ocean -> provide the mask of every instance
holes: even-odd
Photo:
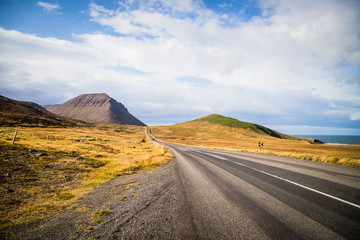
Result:
[[[350,135],[295,135],[298,137],[306,138],[317,139],[328,144],[347,144],[345,145],[354,144],[360,144],[360,136]]]

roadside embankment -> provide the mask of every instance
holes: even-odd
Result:
[[[13,233],[7,239],[110,239],[173,239],[175,224],[175,219],[177,210],[175,202],[175,181],[173,171],[173,160],[163,166],[155,169],[147,169],[131,175],[126,175],[117,177],[99,186],[75,204],[50,219],[40,221],[30,224],[22,224],[7,229]]]
[[[95,188],[116,177],[130,174],[145,169],[151,169],[165,164],[171,157],[171,153],[165,151],[163,146],[148,139],[144,127],[105,124],[101,124],[94,127],[49,128],[37,127],[26,127],[0,128],[0,177],[1,185],[0,196],[1,200],[0,211],[0,235],[12,235],[7,229],[18,225],[33,223],[51,216],[73,206]],[[13,145],[12,143],[13,137],[16,130],[18,131]]]

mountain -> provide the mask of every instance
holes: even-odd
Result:
[[[145,124],[129,113],[125,106],[114,99],[110,97],[104,93],[97,93],[93,94],[84,94],[74,98],[58,106],[53,106],[47,107],[52,113],[71,118],[81,120],[95,122],[102,122],[122,124],[132,125],[145,126]]]
[[[19,101],[4,97],[5,96],[0,96],[0,125],[15,126],[15,125],[38,126],[76,126],[79,122],[64,118],[56,115],[48,111],[39,105],[35,103],[31,102]]]
[[[216,114],[212,114],[189,122],[187,123],[196,123],[200,124],[206,122],[212,124],[216,124],[228,127],[236,128],[249,129],[258,134],[271,136],[277,138],[295,140],[305,140],[300,138],[284,134],[260,125],[252,123],[240,121],[236,119]],[[319,140],[315,140],[315,142],[317,141]]]
[[[40,106],[44,108],[48,111],[50,111],[55,108],[59,106],[61,104],[54,104],[52,105],[42,105]]]

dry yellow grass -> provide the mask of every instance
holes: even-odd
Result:
[[[148,140],[144,127],[115,125],[99,125],[95,127],[87,128],[83,127],[71,128],[32,128],[28,127],[0,128],[0,162],[1,166],[0,171],[1,190],[0,195],[1,202],[0,209],[0,230],[7,226],[28,222],[47,217],[59,211],[80,199],[87,193],[97,186],[119,175],[129,174],[141,169],[154,167],[166,163],[171,157],[171,153],[166,151],[162,145]],[[19,131],[14,145],[11,144],[15,130]]]
[[[262,149],[261,154],[275,155],[300,159],[339,164],[356,167],[360,167],[360,145],[339,145],[311,144],[306,140],[296,140],[280,139],[264,135],[258,134],[249,129],[233,128],[207,123],[187,123],[168,126],[159,126],[150,128],[153,136],[161,141],[188,145],[227,150],[259,153],[258,143],[263,141],[264,145]]]

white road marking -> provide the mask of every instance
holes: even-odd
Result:
[[[195,151],[204,154],[209,155],[216,158],[233,163],[241,166],[246,167],[253,170],[267,175],[284,181],[303,188],[314,192],[333,199],[340,201],[347,204],[355,207],[360,208],[360,205],[355,204],[342,199],[331,195],[314,189],[303,185],[284,178],[278,176],[273,174],[268,173],[264,171],[248,166],[248,165],[237,162],[236,162],[229,160],[226,158],[212,154],[205,152],[201,151]]]
[[[229,160],[227,159],[223,157],[222,157],[212,154],[205,152],[193,150],[196,152],[198,152],[204,154],[209,155],[216,158],[224,160]]]

